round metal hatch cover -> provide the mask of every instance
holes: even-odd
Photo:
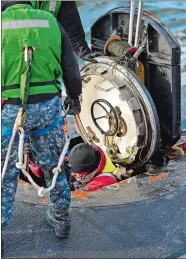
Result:
[[[152,99],[148,91],[133,71],[123,65],[118,64],[111,58],[103,56],[96,58],[98,63],[92,63],[86,62],[81,65],[80,69],[83,83],[82,100],[82,109],[80,115],[76,119],[76,124],[79,131],[84,140],[90,143],[93,143],[101,147],[112,159],[115,163],[131,164],[137,168],[149,160],[152,155],[157,151],[160,143],[160,128],[159,121],[156,109]],[[113,137],[110,132],[110,137],[105,138],[109,131],[113,133],[115,122],[115,116],[112,107],[113,107],[118,115],[118,133]],[[114,152],[118,155],[113,157],[112,149],[107,149],[111,141]],[[95,124],[95,118],[99,119]]]

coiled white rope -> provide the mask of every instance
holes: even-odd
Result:
[[[20,109],[17,115],[17,117],[14,124],[13,131],[9,144],[3,169],[2,174],[2,179],[4,179],[11,152],[12,147],[15,139],[16,134],[19,130],[19,136],[18,155],[18,162],[16,163],[16,167],[22,171],[24,175],[28,178],[29,182],[38,190],[38,195],[41,196],[51,191],[55,186],[58,175],[61,171],[61,167],[65,157],[70,142],[70,138],[68,133],[65,133],[65,145],[60,156],[57,167],[56,167],[52,170],[53,176],[51,186],[47,188],[41,187],[36,184],[30,175],[26,170],[27,165],[26,164],[26,160],[24,163],[24,141],[25,133],[23,127],[19,127],[18,124],[19,119],[22,114]]]

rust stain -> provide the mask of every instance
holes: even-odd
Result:
[[[48,198],[44,198],[40,200],[40,203],[44,205],[48,205],[49,203],[49,202]]]
[[[154,20],[158,22],[159,22],[159,19],[151,13],[147,11],[143,11],[144,15],[145,14]]]
[[[84,192],[86,191],[82,192],[78,191],[77,192],[73,191],[74,192],[71,192],[73,198],[75,198],[81,200],[85,199],[90,193],[93,193],[91,192]]]
[[[170,154],[167,156],[171,159],[175,160],[179,160],[180,159],[180,155],[176,154]]]
[[[25,184],[25,182],[20,179],[18,180],[18,184]]]
[[[164,178],[168,176],[168,173],[161,173],[161,174],[154,176],[151,177],[149,181],[149,182],[153,182]]]
[[[120,186],[121,184],[126,183],[126,180],[123,180],[118,182],[114,184],[111,185],[113,185]]]
[[[79,199],[77,200],[82,200],[86,198],[90,195],[99,193],[100,191],[106,189],[104,188],[109,189],[109,186],[121,187],[120,186],[121,184],[126,183],[126,180],[123,180],[121,181],[111,185],[103,187],[103,188],[93,191],[87,191],[89,192],[83,191],[73,191],[71,192],[72,198]]]

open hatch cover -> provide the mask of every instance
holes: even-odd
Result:
[[[111,158],[113,162],[125,165],[132,164],[135,168],[145,164],[159,147],[160,143],[160,127],[156,109],[152,99],[148,91],[132,70],[122,65],[118,64],[110,57],[101,56],[97,58],[98,63],[94,64],[86,61],[80,68],[83,83],[82,100],[82,109],[80,115],[76,117],[76,126],[83,139],[88,143],[97,145],[103,149]]]

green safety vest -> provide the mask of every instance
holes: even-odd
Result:
[[[10,98],[20,98],[20,85],[21,77],[26,71],[26,65],[23,48],[26,47],[33,47],[34,49],[32,57],[30,83],[28,91],[28,95],[33,95],[49,93],[56,93],[60,87],[60,84],[56,81],[62,77],[61,60],[61,33],[55,18],[50,13],[34,9],[30,6],[26,4],[17,4],[6,9],[2,14],[2,75],[1,79],[2,93],[2,99],[7,100]]]
[[[52,1],[31,1],[33,8],[42,10],[47,11],[51,13],[56,17],[60,8],[61,4],[61,1],[54,0]]]

